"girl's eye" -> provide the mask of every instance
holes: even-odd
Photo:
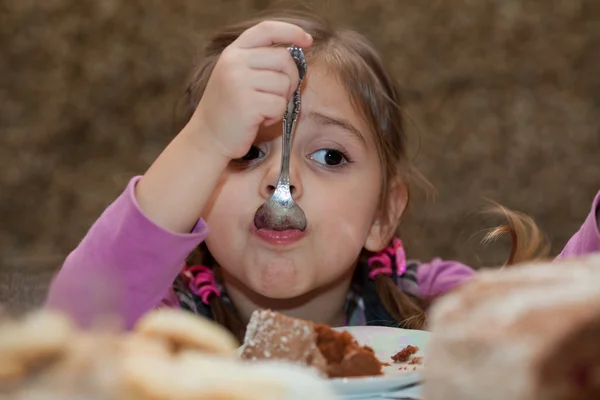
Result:
[[[264,154],[262,150],[255,146],[252,146],[249,150],[247,154],[240,159],[240,161],[250,161],[264,157]]]
[[[349,160],[348,158],[342,151],[333,149],[321,149],[311,154],[310,158],[318,162],[327,166],[339,166],[347,163]]]

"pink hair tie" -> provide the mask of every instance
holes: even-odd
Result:
[[[186,267],[184,270],[184,275],[190,279],[189,286],[190,290],[196,295],[200,297],[201,301],[205,304],[209,305],[209,300],[211,295],[221,296],[221,293],[216,283],[213,271],[206,266],[196,265],[197,266]]]
[[[369,275],[369,279],[375,279],[375,277],[381,274],[391,276],[393,272],[392,267],[392,263],[390,257],[384,252],[380,252],[373,256],[368,259],[368,267],[370,268]],[[373,268],[373,265],[377,263],[379,265]]]
[[[402,276],[406,272],[407,268],[407,262],[406,255],[402,241],[398,238],[393,239],[393,245],[395,253],[395,258],[397,273],[398,276]]]
[[[216,286],[210,285],[203,285],[205,286],[200,287],[197,293],[198,296],[200,297],[202,302],[207,305],[209,304],[209,300],[211,295],[213,294],[220,298],[221,294],[219,290]]]
[[[369,275],[369,279],[374,279],[379,275],[383,274],[389,276],[393,276],[392,261],[392,255],[395,259],[396,274],[399,276],[403,275],[407,270],[406,256],[402,242],[399,238],[394,238],[391,246],[376,254],[368,259]],[[380,264],[374,268],[374,264]]]

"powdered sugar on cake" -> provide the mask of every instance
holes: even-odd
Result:
[[[314,355],[317,350],[316,343],[316,335],[312,326],[304,321],[287,317],[269,310],[261,310],[253,313],[246,331],[242,353],[242,358],[251,360],[262,359],[288,359],[308,366],[314,362]]]
[[[326,326],[294,318],[269,310],[257,310],[252,315],[246,331],[244,342],[241,351],[241,358],[249,361],[264,360],[284,360],[297,364],[311,367],[330,377],[371,376],[382,374],[381,365],[370,348],[359,345],[348,332],[337,332]]]

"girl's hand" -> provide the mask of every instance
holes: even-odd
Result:
[[[192,129],[196,131],[201,142],[228,159],[243,158],[255,141],[259,127],[274,124],[283,117],[287,104],[299,82],[298,70],[288,50],[284,47],[273,47],[273,45],[293,45],[306,48],[312,44],[312,37],[298,26],[281,22],[267,21],[258,24],[247,30],[222,52],[210,78],[202,98],[190,122]],[[267,141],[273,138],[260,138]]]
[[[273,47],[273,45],[295,45],[299,47],[309,47],[313,39],[298,26],[280,22],[263,22],[247,30],[222,53],[212,73],[199,105],[190,121],[159,156],[137,184],[135,189],[137,202],[145,215],[157,224],[173,232],[189,233],[201,216],[230,160],[243,157],[255,141],[259,127],[275,123],[282,118],[289,100],[299,81],[297,68],[286,47]],[[272,137],[260,137],[261,141]]]

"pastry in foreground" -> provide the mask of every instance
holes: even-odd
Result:
[[[125,332],[106,327],[85,331],[78,330],[69,318],[57,312],[37,311],[17,320],[0,320],[0,399],[23,400],[68,400],[83,399],[122,400],[304,400],[308,398],[330,400],[337,398],[326,380],[313,371],[290,363],[262,361],[251,365],[243,362],[236,356],[236,342],[228,331],[205,318],[181,310],[167,309],[152,311],[142,318],[131,332]]]
[[[350,333],[336,331],[326,325],[316,324],[303,320],[294,318],[269,310],[257,310],[252,315],[248,325],[242,349],[241,358],[247,360],[286,360],[301,365],[312,367],[331,378],[342,377],[376,376],[382,374],[382,364],[376,357],[372,349],[366,346],[360,346]]]
[[[497,270],[480,272],[476,278],[435,303],[430,314],[431,337],[426,358],[424,394],[427,400],[455,399],[468,400],[575,400],[600,399],[600,253],[584,257],[545,263],[534,263]]]

